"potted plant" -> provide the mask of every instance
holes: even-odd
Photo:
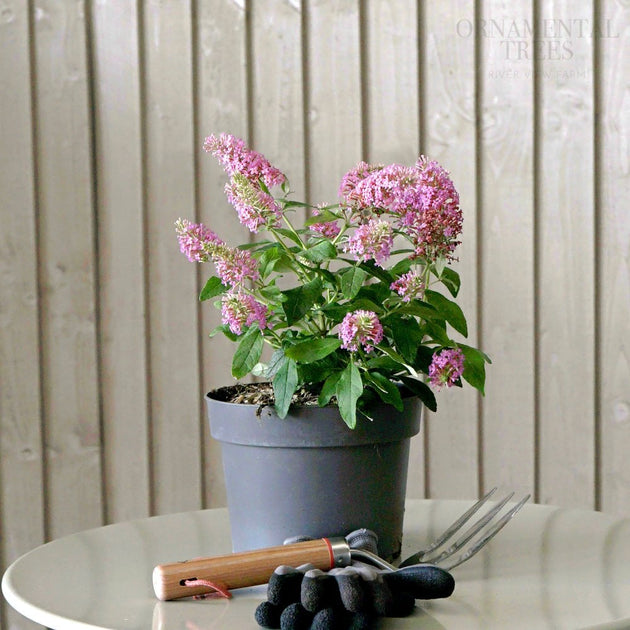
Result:
[[[181,219],[175,223],[181,251],[193,262],[213,262],[215,270],[200,293],[200,300],[215,300],[222,313],[222,324],[210,334],[222,333],[236,343],[231,372],[237,380],[253,373],[263,382],[227,386],[206,395],[213,438],[221,440],[234,550],[279,544],[285,537],[298,534],[322,536],[343,534],[359,526],[377,530],[380,553],[393,558],[400,550],[409,440],[419,429],[420,405],[436,411],[435,389],[462,385],[462,379],[483,393],[487,355],[468,345],[452,340],[452,330],[467,337],[466,319],[456,301],[461,279],[451,266],[463,224],[459,197],[446,169],[422,156],[413,166],[360,163],[342,177],[337,205],[315,206],[292,199],[287,177],[237,137],[223,134],[206,138],[204,148],[219,160],[229,177],[225,191],[242,224],[264,237],[246,245],[230,246],[206,226]],[[309,209],[310,216],[300,228],[291,220],[295,209]]]

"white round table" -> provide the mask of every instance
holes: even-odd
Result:
[[[231,600],[184,600],[159,602],[153,594],[151,576],[154,565],[202,556],[230,553],[230,542],[227,510],[216,509],[155,517],[93,529],[50,542],[19,558],[5,573],[1,586],[8,603],[25,616],[52,629],[166,630],[255,629],[254,609],[265,597],[265,586],[236,590]],[[605,629],[630,628],[630,520],[594,512],[527,505],[485,549],[468,562],[453,570],[457,588],[449,599],[417,602],[414,614],[406,619],[383,619],[378,628],[466,629],[493,629],[592,628]],[[458,501],[415,500],[407,502],[403,558],[418,549],[448,526],[472,502]]]

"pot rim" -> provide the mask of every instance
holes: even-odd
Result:
[[[386,403],[380,403],[372,407],[375,418],[372,422],[361,413],[355,429],[350,429],[344,422],[336,405],[321,407],[314,405],[291,407],[286,418],[280,419],[272,407],[248,403],[235,403],[215,399],[210,391],[205,397],[212,438],[218,441],[251,446],[301,448],[356,446],[393,442],[410,438],[417,434],[420,428],[422,403],[414,396],[404,399],[404,409],[401,413]]]

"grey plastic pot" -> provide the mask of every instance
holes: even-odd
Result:
[[[257,416],[258,405],[229,403],[212,398],[212,392],[205,396],[212,436],[221,443],[233,548],[237,551],[280,545],[286,538],[299,535],[317,537],[342,536],[362,527],[374,530],[379,536],[379,554],[391,560],[400,554],[410,440],[420,429],[421,404],[417,398],[406,399],[403,413],[384,404],[371,409],[372,422],[361,416],[354,430],[350,430],[343,422],[336,407],[303,407],[292,409],[286,419],[279,419],[272,407],[264,407]]]

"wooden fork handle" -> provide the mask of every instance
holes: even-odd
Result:
[[[326,571],[338,566],[348,566],[351,561],[349,547],[343,538],[324,538],[316,540],[231,554],[221,556],[197,559],[156,566],[153,571],[153,585],[156,596],[161,600],[169,600],[207,593],[213,590],[207,586],[185,586],[186,581],[201,580],[211,582],[226,590],[234,589],[267,583],[272,574],[279,565],[286,565],[294,567],[309,563],[322,570]]]

